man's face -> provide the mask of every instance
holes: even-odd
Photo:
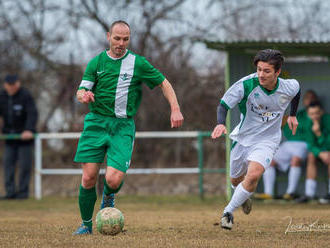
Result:
[[[320,121],[323,114],[323,110],[318,106],[312,106],[314,107],[309,107],[307,113],[309,117],[313,122],[316,121]]]
[[[129,44],[130,38],[130,30],[128,26],[120,23],[115,25],[112,29],[111,33],[111,35],[109,31],[107,34],[107,38],[109,42],[110,46],[110,55],[116,58],[120,58],[124,55]]]
[[[20,82],[18,81],[14,82],[16,83],[10,84],[6,82],[4,84],[4,89],[6,90],[7,94],[11,96],[17,94],[15,93],[19,90],[20,86]]]
[[[261,85],[265,88],[268,89],[272,90],[275,86],[277,81],[277,77],[278,77],[281,71],[280,68],[276,73],[274,67],[274,66],[266,62],[260,61],[259,61],[257,65],[257,72],[260,84]]]

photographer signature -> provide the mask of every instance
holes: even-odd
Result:
[[[310,224],[306,224],[302,223],[294,224],[292,223],[293,219],[291,216],[286,216],[285,219],[289,219],[289,223],[286,229],[285,234],[289,233],[306,232],[325,232],[330,231],[330,224],[319,224],[319,219]]]

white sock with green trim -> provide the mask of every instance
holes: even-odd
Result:
[[[246,190],[244,188],[241,182],[237,187],[228,205],[225,207],[224,212],[224,213],[228,212],[232,213],[235,209],[241,206],[253,193],[254,192],[249,192]]]

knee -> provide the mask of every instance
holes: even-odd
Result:
[[[115,176],[112,175],[111,177],[107,175],[105,177],[107,183],[109,187],[113,189],[117,189],[120,185],[122,181],[123,180],[119,177]]]
[[[292,157],[291,162],[291,166],[294,167],[300,167],[301,165],[301,159],[298,157]]]
[[[313,153],[308,153],[308,154],[307,158],[309,162],[315,162],[316,159]]]
[[[82,183],[83,187],[87,188],[91,188],[91,187],[95,186],[97,178],[97,176],[95,175],[90,174],[86,173],[84,175],[83,173],[82,179]]]
[[[251,171],[246,175],[245,180],[247,184],[253,185],[257,184],[257,183],[259,180],[262,174],[262,172],[257,170],[253,171]]]
[[[277,162],[274,160],[272,160],[270,166],[272,167],[276,167],[277,166]]]

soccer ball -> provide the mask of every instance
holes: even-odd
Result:
[[[124,217],[121,211],[115,208],[107,207],[102,209],[97,213],[96,218],[96,225],[97,229],[101,234],[108,235],[115,235],[121,232],[123,228],[124,224]]]

